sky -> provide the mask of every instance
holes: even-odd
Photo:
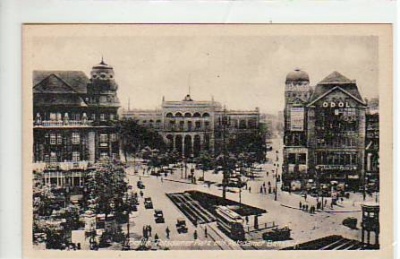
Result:
[[[356,79],[361,95],[365,98],[378,97],[379,59],[378,37],[369,35],[332,35],[324,33],[320,35],[309,35],[305,33],[268,33],[268,30],[240,31],[231,30],[232,26],[215,31],[206,26],[182,29],[178,26],[154,26],[132,27],[126,26],[121,30],[104,26],[59,32],[56,26],[42,30],[25,39],[31,47],[29,52],[25,54],[34,70],[83,70],[89,77],[92,66],[99,63],[103,55],[105,62],[114,67],[115,79],[119,85],[118,94],[122,107],[126,109],[130,98],[130,109],[154,109],[160,107],[163,95],[168,100],[182,100],[189,90],[194,100],[211,100],[212,96],[229,109],[251,110],[258,106],[263,113],[275,114],[284,108],[284,91],[286,74],[298,67],[310,75],[310,83],[312,87],[335,70],[339,72],[350,79]]]

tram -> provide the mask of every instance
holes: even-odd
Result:
[[[241,240],[241,241],[245,240],[244,223],[244,222],[241,216],[237,213],[225,206],[217,206],[216,211],[215,209],[216,214],[216,218],[218,227],[231,238],[234,240]]]

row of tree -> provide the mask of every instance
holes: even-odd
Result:
[[[156,161],[164,161],[169,160],[168,163],[175,163],[181,159],[179,153],[170,151],[168,151],[167,145],[161,135],[156,130],[144,126],[137,123],[135,120],[129,118],[127,119],[123,119],[117,122],[117,126],[120,139],[120,146],[125,158],[131,155],[141,155],[143,159]],[[262,126],[260,129],[251,133],[241,133],[237,134],[227,142],[227,150],[237,156],[240,154],[251,154],[258,162],[262,162],[265,160],[266,150],[266,144],[265,137],[267,132],[266,128]],[[211,155],[209,152],[202,152],[199,156],[199,160],[207,160],[201,163],[205,165]],[[160,157],[161,153],[165,156]],[[214,156],[218,157],[219,153]]]

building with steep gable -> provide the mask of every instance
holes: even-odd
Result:
[[[58,185],[63,181],[63,171],[87,169],[88,164],[97,162],[103,159],[119,159],[119,143],[116,129],[113,122],[118,119],[119,100],[117,96],[118,85],[115,81],[113,68],[103,61],[92,67],[90,79],[81,71],[33,71],[33,161],[38,169],[52,171],[54,172],[48,177],[48,181]]]
[[[283,171],[282,176],[284,188],[289,188],[293,180],[303,181],[303,187],[309,179],[313,179],[319,185],[334,181],[350,189],[356,189],[364,185],[365,167],[366,104],[360,94],[355,80],[351,80],[336,71],[327,76],[313,88],[309,84],[310,80],[308,74],[301,70],[297,69],[288,74],[286,79],[284,116],[285,120],[284,131]]]

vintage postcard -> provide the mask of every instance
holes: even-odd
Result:
[[[27,258],[181,258],[207,256],[214,258],[260,258],[266,256],[277,258],[351,258],[390,258],[393,252],[392,87],[392,28],[390,24],[92,24],[25,24],[23,28],[24,182],[24,253]]]

